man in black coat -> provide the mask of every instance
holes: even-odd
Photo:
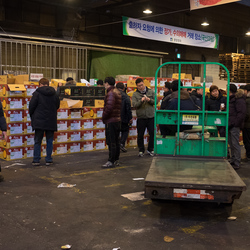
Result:
[[[46,138],[46,155],[45,159],[47,167],[53,163],[51,155],[53,150],[53,143],[54,131],[57,131],[57,110],[60,105],[60,101],[58,96],[56,93],[55,89],[49,86],[49,80],[43,77],[39,82],[39,88],[34,92],[29,105],[29,111],[31,119],[31,124],[34,131],[35,129],[35,136],[34,155],[32,165],[36,166],[40,165],[41,153],[41,143],[45,132]]]
[[[224,111],[226,108],[227,99],[221,93],[216,85],[211,85],[210,90],[210,97],[206,99],[205,106],[205,110],[210,111]],[[220,137],[225,137],[226,135],[226,131],[224,126],[217,126],[218,132],[219,130]]]
[[[2,132],[2,138],[0,138],[4,140],[7,141],[7,127],[6,122],[3,111],[1,101],[0,103],[0,129]],[[1,164],[0,166],[0,182],[4,180],[3,176],[1,174]]]
[[[116,87],[121,93],[122,98],[121,117],[121,131],[120,150],[123,152],[127,152],[127,149],[125,148],[125,144],[128,137],[129,131],[129,124],[131,124],[132,120],[131,102],[129,97],[124,91],[125,88],[123,83],[122,82],[118,82],[116,85]]]
[[[240,169],[241,154],[241,150],[239,142],[240,132],[241,128],[243,130],[246,113],[246,103],[244,93],[244,91],[240,89],[237,92],[237,88],[235,84],[230,84],[229,105],[229,115],[228,130],[229,128],[228,135],[228,142],[230,146],[231,156],[230,162],[234,169]]]

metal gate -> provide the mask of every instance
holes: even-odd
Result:
[[[10,39],[2,39],[0,42],[0,74],[12,74],[16,75],[20,74],[41,73],[48,79],[65,79],[69,76],[73,77],[77,81],[87,78],[87,48],[80,46],[75,46],[52,43],[26,41]]]

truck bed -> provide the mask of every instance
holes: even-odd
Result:
[[[232,203],[234,199],[240,198],[242,191],[246,190],[246,185],[241,179],[226,159],[190,158],[158,156],[154,157],[145,181],[145,197],[153,199],[180,200],[187,200],[206,201],[224,203]]]

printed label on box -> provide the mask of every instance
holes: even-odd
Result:
[[[73,110],[75,111],[71,111],[71,119],[80,119],[82,117],[81,112],[81,110]]]
[[[81,128],[81,121],[79,120],[80,121],[75,121],[71,122],[71,130],[80,130]]]
[[[96,132],[96,139],[105,139],[105,130],[100,130]]]
[[[137,129],[135,128],[130,128],[129,132],[129,136],[137,136]]]
[[[25,133],[28,134],[33,133],[33,132],[32,128],[31,123],[25,123]]]
[[[57,118],[60,119],[68,119],[68,110],[59,110],[57,113]]]
[[[84,134],[84,140],[93,140],[94,135],[93,137],[93,131],[85,131]]]
[[[57,142],[67,142],[68,140],[68,134],[67,133],[63,134],[57,135]]]
[[[18,147],[23,146],[23,137],[10,137],[12,136],[9,137],[10,141],[10,147]]]
[[[10,124],[13,126],[10,126],[10,130],[9,128],[10,134],[19,134],[23,133],[23,124],[22,123],[20,124]]]
[[[16,111],[12,113],[11,111],[7,112],[10,114],[10,122],[22,122],[23,120],[23,111],[18,111],[20,112]]]
[[[72,153],[76,152],[80,152],[81,150],[80,143],[76,143],[78,144],[74,143],[76,144],[70,145],[70,152]]]
[[[72,133],[71,135],[71,139],[69,140],[74,141],[80,141],[81,139],[81,132],[75,132],[77,133]]]
[[[10,158],[11,160],[16,159],[24,158],[23,157],[23,148],[19,148],[21,149],[12,149],[14,150],[10,149],[9,153],[10,151]]]
[[[25,136],[26,145],[28,146],[33,145],[34,145],[34,135],[29,135],[31,136]]]
[[[105,149],[106,148],[105,141],[99,141],[101,142],[96,142],[96,150],[98,150]]]
[[[33,157],[34,153],[34,148],[32,147],[28,148],[25,148],[26,157],[29,158]]]
[[[86,129],[93,129],[93,120],[84,120],[83,123],[83,128]]]
[[[67,152],[67,144],[63,145],[61,145],[57,147],[57,154],[66,154]]]
[[[68,130],[68,122],[66,121],[62,122],[64,121],[58,121],[57,128],[58,131]]]
[[[97,118],[102,118],[103,112],[103,110],[97,110]]]
[[[93,151],[94,147],[93,149],[93,142],[89,143],[85,143],[83,146],[83,151]]]
[[[103,120],[100,120],[96,121],[96,128],[100,128],[98,129],[102,128],[105,128],[105,124],[101,121]]]
[[[21,98],[21,100],[17,99],[19,100],[13,99],[14,100],[9,99],[10,101],[10,109],[22,109],[23,107],[23,103]]]

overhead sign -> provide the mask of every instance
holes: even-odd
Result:
[[[123,17],[123,35],[131,36],[136,37],[147,39],[179,44],[185,45],[202,47],[209,48],[213,48],[217,49],[218,46],[219,36],[218,34],[204,32],[166,25],[142,20],[125,17]]]
[[[239,1],[241,0],[190,0],[190,10],[194,10],[196,9],[210,7],[223,4],[235,2]]]

